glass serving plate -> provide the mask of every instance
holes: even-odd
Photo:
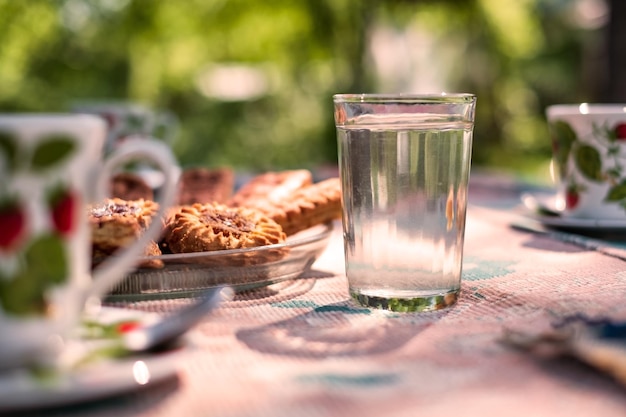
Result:
[[[160,268],[140,268],[127,275],[125,279],[113,289],[106,301],[134,301],[156,299],[191,297],[211,287],[227,285],[238,291],[245,291],[270,285],[282,281],[296,278],[309,269],[326,247],[334,226],[330,223],[313,227],[289,237],[284,243],[252,248],[227,250],[143,257],[142,261],[162,260],[164,266]]]

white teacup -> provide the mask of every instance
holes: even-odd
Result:
[[[54,360],[65,339],[77,323],[85,306],[99,300],[132,268],[148,242],[160,233],[160,222],[154,222],[142,237],[119,256],[113,257],[91,272],[91,239],[86,214],[86,204],[104,197],[111,176],[118,165],[136,159],[149,160],[164,173],[166,180],[159,194],[160,216],[171,205],[174,199],[179,170],[170,149],[161,142],[144,140],[126,142],[103,162],[102,151],[106,134],[106,122],[97,116],[62,114],[2,114],[0,120],[0,258],[0,369]]]
[[[557,105],[549,106],[546,111],[552,140],[553,160],[557,190],[557,205],[563,216],[575,218],[626,220],[626,104],[593,104],[583,103],[575,105]]]
[[[72,109],[74,113],[97,115],[107,121],[107,133],[103,151],[106,156],[126,141],[136,139],[146,139],[163,141],[171,146],[178,131],[178,119],[172,112],[153,109],[141,104],[130,101],[118,101],[90,100],[73,102]],[[132,170],[141,177],[153,189],[160,187],[164,180],[162,173],[153,169],[148,164],[138,164]]]
[[[108,124],[107,137],[104,148],[105,153],[111,152],[128,138],[149,138],[161,140],[171,145],[178,131],[178,119],[173,113],[163,110],[156,110],[141,104],[130,101],[116,101],[91,100],[73,102],[71,108],[74,113],[80,113],[97,115],[104,118]]]

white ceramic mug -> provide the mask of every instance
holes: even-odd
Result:
[[[136,159],[149,160],[163,172],[166,180],[159,194],[159,217],[171,205],[174,199],[179,170],[171,151],[163,142],[141,140],[126,142],[103,162],[102,154],[106,133],[106,124],[101,118],[89,115],[53,114],[2,114],[0,120],[0,258],[0,369],[54,359],[65,339],[77,323],[88,301],[99,300],[132,269],[147,243],[160,233],[160,222],[153,222],[145,234],[119,256],[113,257],[91,272],[91,240],[86,205],[104,196],[111,176],[118,165]]]
[[[178,131],[178,119],[172,112],[153,109],[141,104],[130,101],[87,100],[74,102],[71,108],[74,113],[96,115],[101,117],[107,122],[107,133],[103,151],[106,156],[128,140],[141,139],[160,140],[171,146]],[[133,169],[134,173],[138,175],[145,181],[147,185],[154,189],[161,187],[164,180],[162,173],[145,164],[138,164]]]
[[[595,104],[584,103],[573,105],[554,105],[547,108],[546,113],[551,135],[557,191],[556,203],[563,216],[575,218],[626,220],[626,104]]]
[[[72,112],[97,115],[105,119],[107,123],[107,137],[104,148],[105,153],[111,152],[127,139],[133,137],[159,139],[171,145],[178,131],[178,118],[171,112],[163,110],[156,110],[132,101],[117,101],[87,100],[74,102],[71,107]]]

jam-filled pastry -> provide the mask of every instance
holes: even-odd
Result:
[[[285,234],[277,223],[257,210],[245,208],[235,208],[215,203],[182,206],[172,212],[167,220],[163,239],[164,243],[172,253],[180,253],[199,252],[256,247],[284,242],[286,238]]]
[[[126,247],[135,242],[150,225],[158,209],[158,204],[150,200],[124,200],[117,198],[109,198],[100,203],[88,206],[88,220],[91,228],[92,248],[92,261],[95,266],[119,249]],[[151,241],[144,250],[144,256],[157,256],[162,254],[157,242]],[[140,261],[139,267],[159,268],[163,267],[163,263],[160,259]]]
[[[238,190],[228,204],[235,207],[243,206],[254,206],[258,204],[275,203],[291,197],[294,192],[313,183],[312,173],[304,169],[299,170],[291,170],[259,174],[246,183]]]
[[[232,196],[234,188],[234,172],[229,168],[216,168],[212,169],[202,168],[189,168],[184,170],[180,178],[179,184],[178,205],[189,205],[197,203],[226,203]]]

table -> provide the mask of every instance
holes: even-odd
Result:
[[[323,256],[301,278],[238,297],[224,305],[195,329],[197,344],[181,357],[179,378],[153,388],[103,401],[48,411],[47,416],[237,416],[298,417],[349,416],[548,416],[626,416],[626,390],[609,377],[570,359],[540,359],[501,343],[504,329],[518,326],[538,328],[550,325],[555,319],[577,313],[626,320],[626,263],[618,256],[558,239],[551,234],[526,232],[510,227],[520,213],[513,208],[519,189],[487,181],[472,180],[467,222],[462,292],[458,304],[441,312],[416,314],[384,313],[356,307],[349,303],[343,260],[342,238],[339,226]],[[132,302],[125,307],[166,313],[185,304],[188,300]]]

